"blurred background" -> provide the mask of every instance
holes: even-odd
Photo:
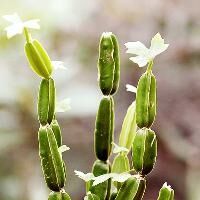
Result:
[[[200,174],[200,67],[200,14],[199,10],[200,4],[199,0],[134,0],[86,0],[82,1],[70,0],[0,0],[0,11],[1,15],[17,13],[24,19],[40,18],[41,22],[41,31],[32,31],[32,36],[36,38],[45,46],[52,60],[63,60],[68,71],[56,71],[54,76],[57,86],[57,99],[61,100],[66,97],[71,99],[71,110],[57,116],[62,129],[64,143],[72,149],[63,155],[68,169],[68,181],[66,185],[66,191],[70,193],[73,199],[78,200],[83,199],[85,191],[84,182],[75,176],[73,170],[80,170],[84,172],[89,172],[95,159],[93,147],[93,136],[95,117],[101,95],[97,82],[97,70],[98,44],[101,33],[105,31],[111,31],[118,36],[121,52],[121,81],[119,90],[115,97],[116,119],[115,140],[117,144],[123,118],[128,107],[135,98],[134,94],[124,91],[127,83],[136,85],[140,76],[144,71],[129,60],[129,55],[125,53],[125,42],[138,40],[149,46],[151,38],[159,31],[169,45],[169,49],[155,60],[154,71],[158,84],[158,114],[153,128],[156,132],[159,140],[158,151],[158,157],[155,169],[148,178],[147,190],[144,200],[156,200],[159,189],[166,180],[175,190],[176,200],[200,200]],[[9,24],[0,18],[0,77],[1,81],[0,88],[0,200],[30,200],[47,199],[48,191],[43,179],[38,153],[37,131],[39,127],[36,114],[37,93],[40,80],[30,69],[24,54],[24,39],[21,35],[7,40],[3,29]]]

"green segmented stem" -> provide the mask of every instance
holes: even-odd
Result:
[[[54,117],[55,113],[55,88],[54,81],[51,77],[50,79],[42,79],[40,86],[38,98],[38,116],[40,124],[45,125],[48,123],[51,124],[52,121]]]
[[[153,168],[156,161],[157,153],[157,141],[155,133],[150,129],[145,128],[138,130],[133,143],[133,152],[132,156],[133,166],[135,170],[143,175],[146,175],[151,172]]]
[[[25,50],[26,56],[32,69],[35,73],[43,78],[47,79],[51,76],[52,70],[52,65],[50,59],[47,54],[46,52],[39,42],[35,40],[28,42],[25,45]]]
[[[108,180],[95,186],[92,186],[92,182],[94,181],[91,181],[91,185],[90,189],[91,193],[95,194],[96,195],[101,199],[99,200],[105,200],[105,199],[107,195],[107,190],[109,181]],[[94,163],[92,171],[94,175],[94,176],[98,176],[109,173],[109,169],[110,167],[108,163],[103,161],[98,160],[97,159]]]
[[[38,136],[39,144],[39,150],[44,177],[48,187],[52,190],[55,191],[60,191],[60,189],[64,187],[65,179],[65,172],[63,167],[63,163],[60,152],[59,153],[58,148],[55,137],[52,130],[48,127],[41,127],[39,130]]]
[[[165,183],[160,190],[159,193],[158,199],[156,200],[174,200],[174,191],[171,187],[166,185]]]
[[[133,149],[132,147],[133,151],[132,160],[134,169],[138,172],[141,172],[143,168],[143,157],[145,150],[145,130],[144,132],[141,128],[136,134],[133,144]]]
[[[55,113],[55,103],[56,99],[55,99],[56,97],[55,84],[53,79],[51,77],[49,80],[49,105],[48,116],[48,120],[47,120],[50,125],[54,117]]]
[[[115,65],[114,72],[114,76],[112,90],[111,89],[110,95],[112,95],[116,93],[118,89],[119,85],[120,77],[120,62],[119,47],[117,39],[117,37],[113,34],[112,33],[111,37],[114,49],[113,53],[113,57]]]
[[[110,156],[112,149],[112,144],[114,140],[114,124],[115,120],[114,105],[114,101],[112,96],[110,96],[111,103],[110,104],[111,117],[110,118],[110,132],[109,137],[110,135],[109,140],[109,152],[108,152]]]
[[[57,121],[57,120],[54,119],[50,125],[56,139],[58,147],[60,147],[62,144],[62,139],[61,130],[59,125]]]
[[[138,189],[136,194],[133,200],[142,200],[145,192],[146,186],[146,182],[145,178],[140,178],[140,181]]]
[[[145,175],[149,174],[152,170],[154,167],[156,161],[157,153],[157,139],[154,131],[153,131],[149,129],[147,131],[145,142],[145,150],[143,158],[144,163],[143,164],[142,174]]]
[[[156,84],[156,79],[154,75],[152,73],[151,75],[151,82],[150,86],[149,99],[149,103],[148,112],[149,122],[148,127],[150,127],[153,123],[155,119],[156,114],[157,100],[157,94],[156,87],[157,89]]]
[[[99,85],[103,95],[109,95],[111,92],[113,87],[114,73],[115,68],[115,64],[114,60],[113,55],[114,48],[111,36],[111,33],[103,33],[101,39],[100,38],[99,50],[98,67],[99,81]]]
[[[52,68],[52,63],[46,51],[38,40],[33,40],[33,43],[40,55],[42,59],[42,60],[44,63],[49,75],[53,74],[52,73],[53,67]]]
[[[49,104],[49,80],[45,79],[42,79],[41,83],[40,84],[38,99],[38,117],[40,124],[45,125],[46,125],[48,120]]]
[[[113,105],[111,97],[104,97],[101,101],[99,107],[96,119],[95,130],[95,151],[97,158],[103,161],[106,161],[108,158],[110,154],[112,146],[113,130],[113,118],[114,116],[112,106]]]
[[[156,112],[156,81],[155,76],[151,73],[153,72],[145,72],[141,77],[139,80],[137,88],[136,101],[136,120],[137,126],[141,128],[146,127],[148,128],[149,127],[153,124],[155,118]]]
[[[124,182],[119,191],[116,198],[114,199],[117,200],[133,200],[137,193],[139,186],[140,181],[136,178],[134,177],[130,177],[129,179]]]

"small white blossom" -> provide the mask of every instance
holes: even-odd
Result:
[[[54,70],[62,69],[64,70],[68,69],[64,66],[64,62],[60,61],[52,61],[52,63]]]
[[[24,29],[24,28],[35,29],[40,29],[40,25],[37,23],[41,20],[37,19],[34,19],[23,22],[19,16],[18,17],[17,13],[15,13],[11,15],[4,15],[3,18],[12,24],[4,29],[7,33],[7,38],[10,38],[18,34],[22,34]]]
[[[63,145],[58,148],[58,149],[60,153],[62,153],[71,149],[65,145]]]
[[[126,53],[128,53],[136,55],[137,56],[131,57],[130,56],[130,60],[139,65],[139,67],[143,67],[147,65],[147,63],[148,63],[154,59],[155,57],[156,56],[163,52],[168,48],[169,44],[165,44],[164,41],[165,40],[161,37],[160,33],[157,33],[152,39],[150,48],[148,49],[145,45],[138,41],[136,42],[131,42],[125,43],[125,45],[127,49]]]
[[[68,98],[64,99],[62,101],[56,102],[56,104],[55,108],[56,106],[55,111],[56,113],[60,112],[64,112],[69,110],[71,108],[70,103],[70,99]]]
[[[135,86],[128,84],[126,84],[126,91],[132,92],[135,93],[137,92],[137,88]]]
[[[110,173],[101,175],[93,178],[94,181],[92,185],[95,186],[106,181],[111,178],[112,178],[112,180],[117,182],[121,182],[121,183],[126,181],[126,180],[132,176],[132,175],[126,172],[122,173],[119,173],[121,174],[115,173]]]
[[[75,171],[75,175],[79,176],[78,177],[86,182],[93,180],[94,177],[96,177],[92,174],[94,173],[86,173],[86,174],[80,171],[75,170],[74,173]]]

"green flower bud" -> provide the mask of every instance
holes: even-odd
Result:
[[[146,175],[151,172],[153,168],[156,161],[157,151],[157,141],[155,133],[150,129],[144,128],[137,131],[132,148],[133,148],[133,152],[132,156],[133,166],[135,170],[143,175]]]
[[[52,64],[50,59],[47,53],[40,43],[36,40],[29,40],[31,41],[27,41],[25,45],[25,50],[26,56],[32,69],[35,73],[43,78],[47,79],[51,76],[52,72]]]
[[[130,177],[129,179],[125,181],[118,192],[116,197],[115,200],[135,200],[142,199],[146,186],[146,181],[141,177]]]
[[[91,185],[90,189],[89,189],[91,193],[97,195],[100,199],[101,200],[105,200],[105,199],[107,195],[107,190],[109,185],[107,184],[109,184],[109,180],[106,181],[95,186],[92,186],[93,181],[91,181],[90,185]],[[110,169],[110,167],[108,163],[103,161],[98,160],[97,159],[94,163],[92,171],[95,177],[105,174],[109,173]]]
[[[119,139],[119,145],[124,147],[130,150],[135,136],[136,135],[136,131],[137,127],[136,123],[135,106],[135,102],[133,102],[129,107],[127,111],[126,115],[123,122],[121,131]]]
[[[153,124],[156,114],[156,81],[155,77],[152,73],[151,71],[149,72],[145,72],[141,77],[138,83],[137,89],[136,100],[136,120],[137,126],[141,128],[146,127],[148,128],[149,127]]]
[[[113,102],[112,97],[104,97],[101,101],[99,107],[96,119],[95,130],[95,150],[97,158],[103,161],[106,161],[108,158],[110,154],[112,146],[113,134],[114,115],[113,106]]]
[[[58,149],[57,143],[53,132],[50,127],[41,127],[39,130],[38,134],[39,146],[39,150],[42,168],[43,170],[44,177],[48,187],[53,191],[60,191],[60,189],[64,187],[65,181],[66,176],[64,166],[63,168],[63,163],[61,155]]]
[[[164,184],[160,190],[158,199],[156,200],[174,200],[174,190],[170,187],[172,186],[167,185],[167,183],[164,183]]]

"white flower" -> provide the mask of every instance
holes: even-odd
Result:
[[[61,154],[66,151],[70,150],[70,148],[68,147],[69,146],[63,145],[58,148],[58,149]]]
[[[80,171],[75,170],[74,173],[75,171],[75,175],[79,176],[78,177],[86,182],[93,180],[94,177],[96,177],[92,174],[94,173],[86,173],[86,174]]]
[[[52,63],[54,70],[61,69],[65,70],[68,69],[64,66],[64,62],[60,61],[52,61]]]
[[[128,84],[126,84],[126,91],[132,92],[135,93],[137,92],[137,88],[135,86]]]
[[[122,173],[119,173],[121,174],[115,173],[110,173],[101,175],[93,178],[94,181],[92,185],[95,186],[101,183],[106,181],[111,178],[112,178],[112,180],[117,182],[121,182],[121,183],[126,181],[126,180],[132,176],[132,175],[126,172]]]
[[[56,113],[60,112],[64,112],[69,110],[71,108],[70,105],[70,99],[68,98],[64,99],[62,101],[58,102],[56,102],[56,106],[54,107],[56,107],[55,111]]]
[[[40,25],[37,23],[41,20],[37,19],[30,20],[23,22],[17,14],[18,13],[15,13],[11,15],[4,15],[3,18],[9,22],[11,22],[11,25],[5,28],[5,30],[7,33],[7,38],[10,38],[18,34],[22,34],[24,29],[24,28],[35,29],[40,29]]]
[[[125,43],[125,45],[127,49],[126,53],[128,53],[136,55],[137,56],[131,57],[130,56],[130,60],[139,65],[139,67],[143,67],[147,65],[147,63],[148,63],[154,59],[155,57],[156,56],[163,52],[168,48],[169,44],[165,44],[164,41],[165,40],[161,37],[160,33],[157,33],[152,39],[150,48],[148,49],[145,45],[138,41],[136,42],[131,42]]]

